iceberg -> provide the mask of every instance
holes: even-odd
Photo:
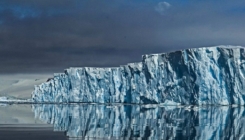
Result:
[[[185,105],[229,105],[233,104],[240,105],[244,105],[245,99],[245,48],[238,46],[213,46],[215,47],[192,48],[172,52],[157,54],[148,54],[142,56],[142,62],[132,63],[118,67],[108,68],[82,67],[73,68],[66,69],[64,73],[58,73],[52,78],[38,86],[36,86],[32,94],[32,100],[37,103],[72,103],[76,102],[93,103],[118,103],[141,104]]]

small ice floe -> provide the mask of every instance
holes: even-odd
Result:
[[[0,98],[0,103],[32,103],[33,102],[32,99],[20,99],[13,97],[9,97],[3,96],[1,97]]]

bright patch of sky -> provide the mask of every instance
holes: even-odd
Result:
[[[41,13],[42,12],[38,10],[30,7],[18,6],[0,6],[0,12],[4,12],[6,11],[11,12],[14,16],[19,18],[21,19],[31,17],[33,17],[31,18],[39,16]]]
[[[52,16],[68,13],[70,12],[67,10],[66,10],[51,8],[43,10],[39,10],[39,9],[27,6],[18,6],[20,5],[16,6],[10,5],[8,6],[0,6],[0,13],[7,11],[14,15],[16,17],[20,19],[30,18],[34,18],[38,17],[42,15],[48,16]],[[0,22],[1,24],[1,20]]]
[[[164,13],[165,15],[165,13],[171,6],[171,4],[167,2],[159,2],[155,8],[156,11],[163,15]]]
[[[41,13],[41,12],[32,8],[26,7],[22,7],[17,6],[9,8],[13,11],[14,15],[20,18],[21,19],[31,17],[31,18],[39,16]]]

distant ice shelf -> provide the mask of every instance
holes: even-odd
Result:
[[[50,102],[54,103],[69,102],[107,103],[122,103],[145,104],[181,105],[205,105],[209,104],[224,105],[236,104],[240,105],[244,105],[245,99],[245,48],[238,46],[215,46],[213,47],[193,48],[167,53],[143,55],[142,58],[142,62],[132,63],[118,67],[110,68],[98,68],[90,67],[72,68],[66,69],[64,73],[54,74],[54,77],[46,82],[36,87],[32,94],[32,100],[37,103]]]
[[[34,103],[32,99],[22,99],[14,97],[1,96],[0,99],[0,104],[11,103]]]

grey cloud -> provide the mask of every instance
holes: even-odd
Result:
[[[180,1],[171,1],[171,7],[164,16],[157,14],[154,8],[161,1],[155,2],[150,1],[138,2],[128,1],[124,2],[120,1],[101,1],[97,4],[98,1],[70,1],[66,0],[58,1],[57,0],[49,1],[8,0],[4,4],[8,7],[12,5],[26,7],[36,8],[41,14],[34,16],[29,16],[22,18],[17,17],[10,7],[0,11],[0,21],[4,21],[0,25],[0,73],[6,73],[55,72],[62,72],[66,67],[87,66],[98,66],[102,67],[111,66],[118,66],[130,62],[141,61],[141,54],[152,53],[158,53],[171,51],[185,48],[217,45],[221,44],[240,45],[245,45],[244,39],[245,33],[244,25],[245,23],[245,13],[241,10],[245,3],[241,1],[232,2],[228,1],[224,1],[217,6],[216,2],[210,1],[204,1],[189,3],[180,3]]]

